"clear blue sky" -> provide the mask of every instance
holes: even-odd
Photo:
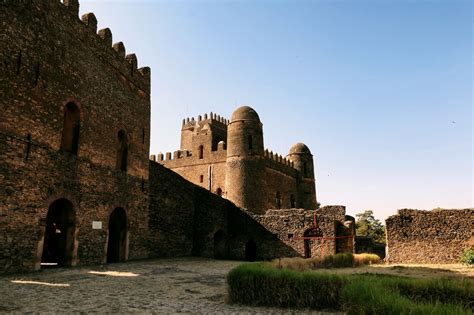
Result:
[[[472,22],[473,6],[471,1],[183,1],[125,1],[81,0],[81,13],[95,12],[100,27],[111,27],[114,42],[123,40],[127,53],[136,52],[139,65],[152,67],[152,110],[151,153],[174,151],[179,147],[181,120],[185,118],[212,111],[228,118],[236,107],[243,104],[252,106],[259,114],[264,125],[265,147],[284,155],[295,142],[306,142],[314,155],[316,170],[318,199],[323,205],[340,204],[347,206],[348,213],[353,214],[372,208],[378,218],[383,219],[404,207],[421,209],[473,207],[473,134],[472,77],[473,69]]]

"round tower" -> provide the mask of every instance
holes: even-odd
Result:
[[[317,209],[317,202],[315,184],[313,156],[307,146],[302,143],[297,143],[290,148],[287,158],[293,161],[295,169],[298,170],[299,175],[298,176],[297,186],[298,192],[297,207],[307,209]]]
[[[248,106],[242,106],[235,110],[231,117],[227,132],[227,146],[226,177],[225,182],[226,198],[232,201],[238,206],[249,210],[256,213],[264,213],[264,200],[263,196],[265,168],[264,165],[264,149],[262,124],[256,111]]]

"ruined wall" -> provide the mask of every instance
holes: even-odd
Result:
[[[461,254],[465,248],[474,247],[474,233],[473,225],[474,219],[474,209],[444,210],[437,210],[427,211],[419,210],[404,209],[398,210],[398,214],[390,217],[386,220],[387,240],[387,258],[390,263],[458,263]]]
[[[319,257],[334,254],[338,252],[353,252],[353,235],[354,231],[352,221],[345,219],[345,206],[326,206],[316,210],[292,209],[281,209],[269,210],[263,215],[256,215],[255,219],[261,223],[271,231],[276,234],[279,239],[294,250],[301,256]],[[312,240],[308,243],[309,249],[305,249],[305,241],[304,237],[308,235],[308,231],[314,227],[314,215],[316,214],[317,225],[322,237],[327,238],[324,240]],[[338,227],[345,224],[347,220],[348,227],[342,231]],[[337,238],[341,236],[348,236],[350,237]],[[349,231],[346,234],[345,230]]]
[[[0,273],[35,269],[39,268],[43,248],[46,216],[50,205],[59,198],[65,198],[72,203],[74,212],[74,236],[72,265],[103,263],[106,258],[109,214],[117,207],[124,208],[128,221],[128,259],[147,258],[148,161],[150,101],[150,68],[137,69],[136,55],[126,55],[122,42],[112,46],[112,35],[108,28],[97,32],[97,22],[93,14],[88,14],[79,19],[77,1],[36,1],[3,1],[0,5],[0,19],[2,26],[0,41],[0,112]],[[73,102],[80,112],[79,140],[77,154],[61,150],[66,107]],[[116,170],[119,130],[126,131],[128,143],[127,171]],[[92,229],[92,221],[102,221],[102,229]]]

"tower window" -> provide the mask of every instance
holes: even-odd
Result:
[[[126,132],[124,130],[120,130],[118,133],[118,137],[119,145],[117,153],[117,159],[116,168],[119,170],[126,171],[127,169],[128,155],[128,141]]]
[[[80,127],[80,112],[78,107],[73,103],[69,103],[65,106],[64,119],[63,130],[61,142],[61,150],[72,154],[77,155],[79,141]]]
[[[253,148],[253,140],[252,135],[249,135],[248,140],[249,151],[250,150],[254,149]]]
[[[216,192],[218,196],[222,196],[222,189],[220,188],[218,188]]]
[[[204,148],[202,144],[199,148],[199,159],[203,159],[204,152]]]
[[[303,173],[304,177],[307,177],[307,164],[305,161],[303,164]]]
[[[290,204],[291,208],[296,208],[296,204],[295,199],[293,194],[291,194],[290,197]]]
[[[281,197],[280,192],[277,192],[276,195],[276,207],[277,209],[281,209]]]
[[[204,181],[204,175],[200,175],[200,183],[203,183]]]

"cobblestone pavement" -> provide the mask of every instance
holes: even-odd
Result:
[[[53,312],[148,313],[182,313],[205,314],[213,313],[242,314],[321,314],[305,310],[287,310],[275,308],[250,307],[226,303],[226,291],[225,276],[229,270],[241,263],[233,261],[220,261],[195,258],[184,258],[182,259],[169,259],[151,260],[101,266],[43,270],[39,272],[12,275],[0,277],[0,313],[9,312]]]

